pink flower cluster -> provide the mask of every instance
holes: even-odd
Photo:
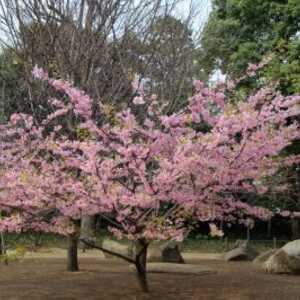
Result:
[[[34,124],[32,117],[18,114],[12,115],[10,122],[0,129],[0,210],[6,213],[0,221],[0,230],[17,231],[31,229],[68,234],[75,232],[74,221],[86,215],[104,215],[110,222],[110,231],[118,238],[157,240],[173,239],[182,240],[189,229],[189,220],[235,222],[240,222],[250,227],[254,219],[268,220],[273,214],[266,209],[252,206],[239,200],[238,195],[242,192],[257,192],[264,193],[269,190],[263,185],[257,183],[274,174],[284,165],[289,166],[299,161],[299,156],[281,158],[278,154],[300,136],[299,123],[289,121],[300,113],[300,95],[285,97],[269,88],[258,91],[239,104],[232,104],[224,90],[224,85],[208,88],[202,82],[195,81],[195,93],[184,110],[172,115],[164,115],[155,97],[145,104],[145,118],[141,121],[129,108],[117,114],[114,125],[106,124],[100,126],[92,119],[92,101],[88,95],[64,81],[51,79],[42,69],[35,68],[33,72],[35,77],[46,82],[57,91],[68,96],[68,100],[50,99],[55,110],[40,124]],[[78,127],[83,137],[76,139],[62,132],[64,117],[69,118],[69,114],[78,116]],[[222,236],[222,232],[211,222],[211,235]],[[205,131],[196,130],[195,122],[209,125]],[[140,96],[134,99],[136,105],[144,104],[144,98]],[[56,120],[52,132],[47,125],[52,119]]]

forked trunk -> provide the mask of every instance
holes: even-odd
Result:
[[[67,265],[67,271],[74,272],[78,271],[79,269],[78,265],[78,261],[77,248],[78,240],[76,236],[69,235],[67,239],[68,240]]]
[[[143,292],[148,293],[149,291],[147,277],[147,265],[146,267],[147,259],[147,251],[148,245],[145,240],[138,240],[136,243],[136,260],[135,264],[137,273],[137,278],[140,286]]]

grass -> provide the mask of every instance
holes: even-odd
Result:
[[[7,248],[11,248],[13,249],[19,247],[29,248],[36,247],[42,245],[46,247],[55,247],[53,246],[60,247],[64,245],[65,245],[65,238],[61,236],[52,234],[46,234],[30,233],[14,234],[10,233],[5,235],[5,243]]]
[[[44,247],[57,247],[66,248],[66,243],[65,238],[61,236],[52,234],[23,233],[21,234],[7,234],[5,237],[6,243],[6,247],[10,249],[14,249],[18,247],[23,247],[29,249],[34,249],[34,248],[42,245]],[[186,239],[183,243],[183,252],[218,253],[224,252],[228,250],[233,248],[236,241],[236,239],[225,238],[221,239],[213,238],[206,236],[199,235],[199,236],[190,237]],[[274,248],[274,240],[251,240],[250,242],[253,248],[259,252],[267,251],[268,250]],[[98,242],[102,243],[101,242],[104,238],[115,239],[106,233],[108,232],[102,231],[97,237]],[[276,248],[279,248],[289,241],[286,240],[276,240]],[[122,241],[117,241],[123,244],[129,244],[129,241],[124,240]],[[160,245],[162,242],[156,242],[154,244]]]

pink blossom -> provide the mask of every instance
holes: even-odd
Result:
[[[76,232],[74,222],[84,215],[100,214],[112,219],[110,232],[118,238],[156,240],[183,240],[189,230],[185,219],[210,222],[211,235],[220,237],[224,233],[212,222],[237,223],[252,227],[255,219],[268,220],[274,215],[267,208],[253,206],[232,196],[247,192],[270,192],[268,182],[280,168],[292,166],[300,162],[300,155],[284,157],[280,153],[295,140],[300,138],[300,123],[286,122],[300,113],[298,104],[300,97],[296,95],[286,97],[270,88],[261,89],[240,103],[233,105],[223,85],[209,88],[200,82],[195,82],[195,93],[188,101],[188,105],[180,111],[169,115],[163,114],[163,106],[150,100],[146,116],[136,115],[135,110],[125,109],[117,114],[112,125],[108,122],[100,125],[93,119],[91,98],[83,91],[62,80],[51,79],[40,69],[36,68],[33,75],[46,81],[50,87],[66,96],[63,100],[50,99],[54,110],[36,125],[32,116],[18,114],[12,115],[10,123],[1,125],[0,136],[0,209],[5,211],[5,218],[0,220],[0,231],[39,230],[67,235]],[[77,116],[74,132],[68,136],[69,127],[62,131],[69,118]],[[143,105],[148,98],[139,92],[140,96],[134,99],[135,105]],[[281,215],[291,217],[291,212],[282,211]],[[194,124],[202,122],[204,130]]]
[[[218,237],[222,237],[224,235],[223,231],[218,229],[216,225],[212,223],[209,224],[210,230],[210,235],[214,237],[214,236]]]
[[[20,114],[15,113],[13,114],[12,114],[10,118],[10,122],[14,125],[16,125],[21,119],[22,121],[22,118]]]
[[[291,212],[287,210],[284,210],[280,212],[280,215],[283,217],[289,217],[291,214]]]
[[[145,104],[144,98],[140,96],[136,96],[138,97],[134,97],[133,102],[135,105],[141,105]]]
[[[202,88],[204,88],[204,85],[202,81],[198,80],[194,80],[193,84],[195,89],[196,89],[197,92],[201,91]]]
[[[48,80],[49,78],[48,73],[45,72],[42,68],[38,68],[38,66],[35,66],[32,72],[32,76],[33,74],[34,78],[44,80]]]
[[[157,101],[158,97],[156,94],[152,94],[150,98],[151,101]]]

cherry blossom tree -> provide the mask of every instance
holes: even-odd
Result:
[[[39,124],[29,115],[19,114],[12,115],[9,123],[1,126],[0,183],[0,208],[3,214],[0,224],[0,231],[19,232],[31,229],[44,232],[54,232],[69,236],[75,247],[79,232],[79,221],[82,216],[102,215],[110,224],[109,231],[116,237],[131,240],[136,244],[135,255],[130,257],[106,249],[83,235],[79,239],[88,245],[117,256],[136,266],[138,278],[143,291],[148,291],[146,268],[147,246],[154,240],[182,240],[195,221],[209,221],[212,235],[223,235],[215,224],[220,220],[228,223],[239,222],[248,225],[254,217],[265,220],[271,217],[270,211],[261,207],[253,207],[240,201],[237,196],[240,191],[266,193],[262,178],[273,176],[281,166],[290,166],[300,161],[298,156],[283,157],[279,153],[300,136],[299,124],[292,117],[299,115],[300,95],[284,97],[272,87],[263,88],[236,105],[230,101],[235,88],[230,84],[221,83],[209,88],[199,81],[194,82],[195,91],[186,108],[172,115],[162,115],[163,108],[154,95],[147,95],[134,83],[133,88],[136,95],[131,106],[115,116],[114,122],[99,125],[93,118],[92,99],[83,91],[73,87],[71,83],[50,78],[42,69],[34,68],[33,76],[56,91],[59,97],[48,100],[54,111]]]

